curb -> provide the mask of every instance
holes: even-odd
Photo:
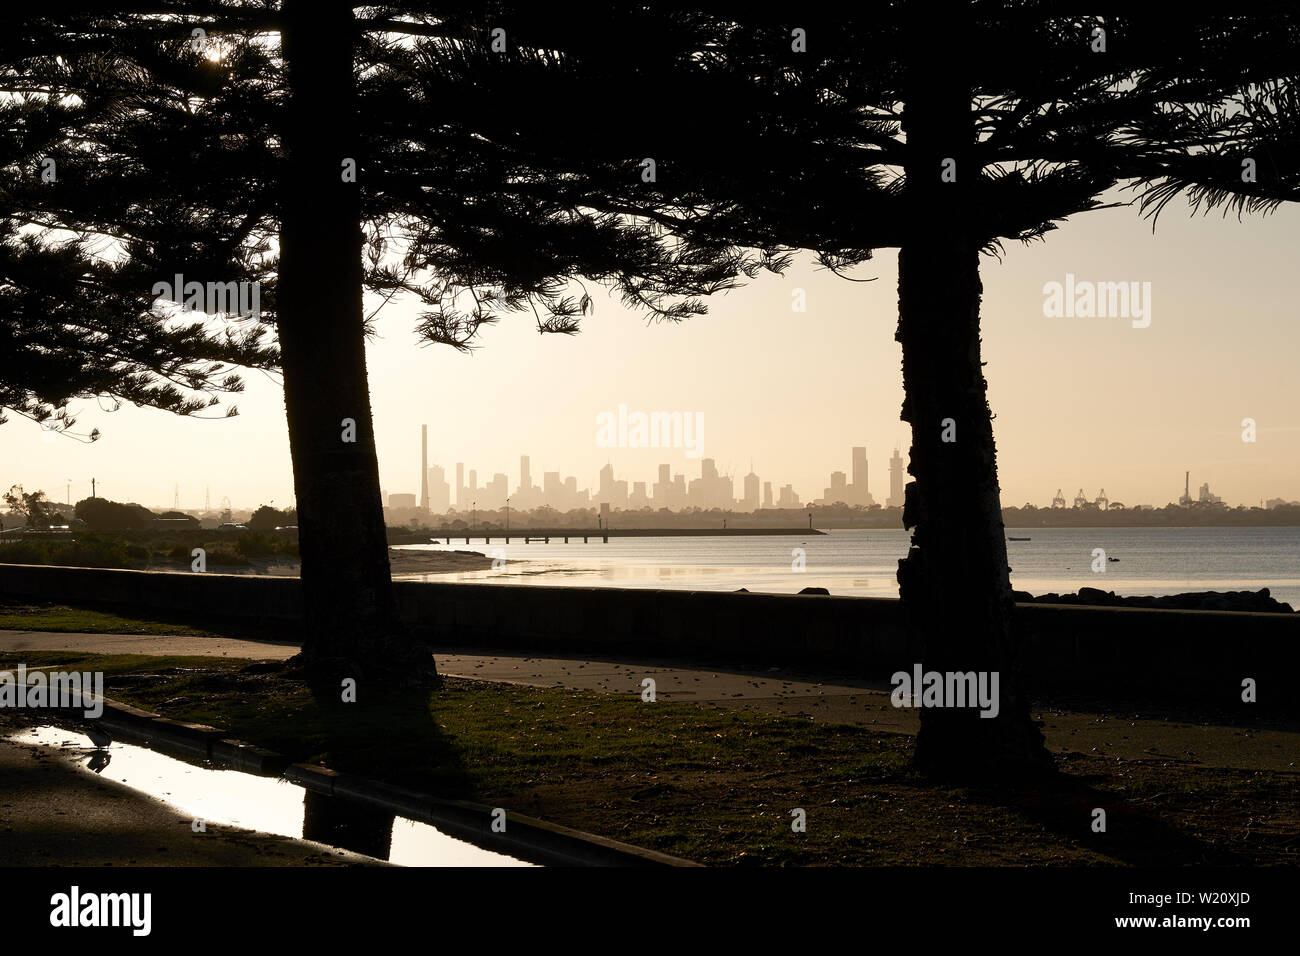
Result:
[[[68,707],[46,706],[43,712],[73,715],[148,744],[152,748],[181,758],[213,760],[259,776],[279,777],[311,791],[358,803],[433,826],[448,835],[485,848],[549,866],[656,866],[697,867],[695,862],[477,802],[446,799],[316,765],[294,763],[281,754],[233,738],[220,728],[168,719],[104,697],[102,716],[91,719],[81,715],[85,702]],[[493,821],[502,819],[497,810],[504,810],[504,832],[493,832]]]

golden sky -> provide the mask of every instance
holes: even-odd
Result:
[[[1300,294],[1297,290],[1300,208],[1284,207],[1269,217],[1191,217],[1177,202],[1166,209],[1156,231],[1130,207],[1077,216],[1039,244],[1007,246],[1003,260],[984,259],[984,356],[998,444],[1003,504],[1048,504],[1058,487],[1071,500],[1081,486],[1091,499],[1102,487],[1113,502],[1162,505],[1177,498],[1189,469],[1194,493],[1203,481],[1233,506],[1269,497],[1300,498]],[[527,313],[487,329],[472,356],[415,342],[412,305],[397,303],[385,310],[369,354],[382,483],[387,492],[419,492],[420,423],[429,424],[430,463],[478,468],[480,485],[500,470],[517,486],[520,454],[530,454],[535,484],[550,469],[577,476],[579,487],[595,487],[599,467],[610,460],[619,478],[652,483],[661,461],[694,479],[701,463],[684,449],[604,448],[597,443],[596,415],[618,409],[703,413],[703,455],[740,480],[750,466],[775,489],[790,482],[804,500],[820,496],[832,470],[850,471],[850,446],[867,445],[871,493],[882,503],[888,492],[887,460],[896,443],[906,450],[896,318],[896,257],[888,250],[853,273],[874,283],[847,283],[801,258],[784,277],[766,276],[710,303],[710,314],[678,325],[652,324],[601,292],[580,336],[538,336]],[[252,372],[235,420],[197,421],[132,407],[106,414],[94,400],[79,402],[79,427],[99,426],[104,436],[94,445],[44,440],[37,426],[15,416],[0,431],[0,483],[40,487],[61,502],[70,477],[74,502],[89,494],[92,475],[106,498],[169,506],[177,482],[183,508],[201,507],[209,486],[214,508],[225,495],[238,507],[292,502],[292,483],[282,397],[276,382]],[[1151,325],[1139,329],[1127,318],[1048,318],[1043,287],[1070,274],[1082,281],[1151,283]],[[1243,443],[1241,421],[1256,420],[1257,442]],[[806,313],[791,311],[793,290],[805,290]]]

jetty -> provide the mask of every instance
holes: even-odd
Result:
[[[507,530],[454,530],[444,529],[390,535],[390,544],[439,543],[451,544],[458,541],[467,544],[479,541],[489,545],[494,542],[510,544],[514,539],[526,544],[537,543],[551,543],[552,539],[567,544],[581,539],[584,544],[596,540],[606,544],[611,537],[741,537],[825,535],[825,531],[803,527],[799,528],[638,528],[556,529],[526,528]]]

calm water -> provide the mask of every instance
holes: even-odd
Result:
[[[435,575],[404,575],[409,579],[480,581],[542,585],[568,585],[758,591],[793,593],[810,586],[826,587],[832,594],[897,597],[896,562],[907,552],[908,533],[900,530],[841,529],[822,536],[663,538],[612,538],[605,543],[505,544],[414,545],[421,550],[474,550],[509,561],[503,569]],[[1300,528],[1250,528],[1008,529],[1008,534],[1033,540],[1007,543],[1014,587],[1036,593],[1075,591],[1085,585],[1124,594],[1164,594],[1198,590],[1254,590],[1267,586],[1275,598],[1300,608]],[[1101,547],[1114,559],[1103,574],[1091,572],[1092,549]],[[804,550],[804,571],[794,571],[795,548]]]

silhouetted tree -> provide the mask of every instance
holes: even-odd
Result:
[[[83,499],[75,505],[74,514],[92,530],[109,530],[142,529],[150,527],[157,516],[150,510],[136,503],[126,504],[108,500],[101,497]]]
[[[154,180],[143,198],[114,181],[114,172],[130,159],[103,144],[140,91],[139,72],[79,31],[65,30],[33,16],[19,30],[8,24],[0,44],[0,163],[5,181],[0,193],[0,393],[0,407],[38,421],[51,430],[66,431],[76,423],[68,403],[102,396],[191,416],[220,403],[220,396],[243,390],[235,367],[273,368],[277,351],[267,343],[264,328],[179,319],[155,310],[149,275],[141,266],[152,257],[164,272],[195,238],[209,257],[227,255],[214,249],[217,220],[208,221],[205,235],[184,234],[185,216],[157,215],[153,235],[113,229],[113,219],[145,198],[159,214],[168,197],[166,179]],[[107,244],[126,243],[132,255],[107,259],[98,252]],[[138,141],[143,147],[164,134],[166,123]],[[158,164],[166,170],[186,163]]]
[[[37,490],[29,493],[25,491],[22,485],[14,485],[2,496],[10,514],[19,517],[24,525],[31,527],[47,527],[51,522],[57,508],[56,504],[50,501],[43,490]]]
[[[479,52],[491,46],[489,20],[506,10],[424,2],[355,6],[344,0],[133,4],[112,13],[85,2],[28,15],[4,55],[14,82],[54,98],[86,95],[98,108],[60,124],[43,145],[67,154],[63,190],[25,189],[18,207],[26,220],[116,239],[133,274],[149,283],[182,272],[215,281],[272,277],[262,302],[278,333],[298,509],[306,626],[302,657],[312,665],[416,681],[432,675],[432,659],[397,619],[388,563],[364,356],[363,290],[417,295],[426,306],[418,331],[426,340],[468,348],[480,326],[503,314],[532,307],[541,332],[572,333],[592,300],[567,288],[579,275],[614,287],[651,312],[674,319],[704,311],[695,296],[731,287],[737,275],[782,262],[738,252],[725,241],[670,239],[582,202],[589,189],[528,175],[523,163],[461,121],[427,123],[444,103],[412,100],[411,58],[453,55],[445,40]],[[613,172],[625,180],[636,159]],[[521,55],[543,63],[548,52]]]
[[[867,260],[876,248],[899,248],[899,341],[903,351],[904,418],[914,429],[903,523],[913,531],[912,546],[899,568],[900,593],[927,670],[1000,672],[1002,709],[990,720],[971,708],[923,708],[916,762],[925,770],[968,777],[1044,771],[1052,766],[1023,691],[979,328],[981,254],[997,254],[1005,240],[1039,240],[1068,216],[1103,207],[1107,190],[1144,174],[1153,158],[1185,155],[1223,132],[1221,107],[1232,87],[1268,83],[1293,69],[1297,15],[1285,7],[1200,17],[1174,17],[1142,11],[1107,17],[1063,15],[1047,2],[964,3],[883,3],[856,20],[814,9],[734,11],[701,28],[711,41],[677,78],[632,87],[653,92],[654,103],[722,102],[703,131],[684,118],[688,134],[656,130],[657,181],[597,207],[643,216],[668,231],[769,248],[791,246],[816,250],[823,265],[839,270]],[[628,91],[608,49],[578,51],[560,38],[554,45],[593,94],[548,95],[582,113],[605,118],[569,149],[587,153],[590,169],[616,161],[656,118],[650,104],[629,124],[613,102]],[[1209,121],[1199,129],[1169,123],[1170,112],[1203,104]],[[519,84],[499,72],[488,76],[483,97]],[[508,115],[515,137],[527,141],[536,127]],[[616,56],[637,61],[640,48],[623,44]],[[509,144],[512,135],[501,127],[494,136]],[[720,102],[706,96],[708,90],[728,92]]]
[[[266,531],[293,524],[297,518],[290,512],[282,511],[267,505],[262,505],[255,510],[245,524],[250,530],[261,531]]]

